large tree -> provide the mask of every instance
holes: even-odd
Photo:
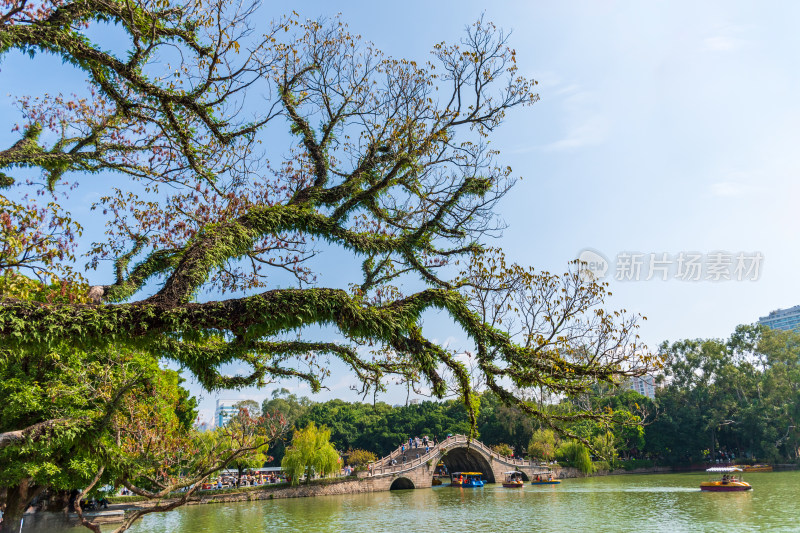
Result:
[[[192,428],[196,414],[176,372],[159,368],[158,361],[148,354],[113,349],[106,352],[84,353],[65,346],[45,357],[34,359],[24,354],[10,354],[0,359],[0,394],[4,399],[0,412],[0,504],[5,506],[0,531],[19,531],[21,518],[31,499],[47,490],[53,493],[82,489],[81,499],[100,486],[127,487],[133,492],[156,501],[155,505],[130,515],[117,531],[123,531],[144,514],[173,508],[186,502],[193,494],[197,485],[217,470],[254,456],[262,457],[268,443],[279,435],[283,428],[278,419],[251,418],[241,412],[235,425],[217,430],[214,440]],[[85,519],[87,527],[99,532],[99,527]],[[177,496],[172,492],[185,487],[191,489]]]
[[[22,95],[19,140],[0,152],[2,199],[11,206],[1,221],[20,241],[0,256],[7,282],[0,303],[0,339],[3,350],[40,357],[64,342],[77,349],[100,350],[112,343],[176,361],[208,389],[257,385],[279,378],[299,378],[318,391],[329,369],[320,356],[340,358],[358,378],[364,392],[381,390],[391,374],[440,398],[452,391],[461,396],[474,423],[478,405],[475,387],[487,387],[502,401],[550,425],[604,413],[550,411],[532,399],[531,389],[572,396],[596,381],[617,382],[654,361],[638,346],[630,317],[603,311],[605,287],[573,272],[559,277],[504,263],[499,252],[483,257],[489,239],[504,227],[495,207],[515,182],[510,168],[501,164],[488,139],[509,110],[536,103],[535,81],[518,76],[515,54],[502,31],[482,20],[467,28],[459,45],[435,44],[429,63],[387,57],[349,31],[339,20],[301,22],[290,16],[255,29],[259,6],[219,1],[49,0],[40,4],[1,0],[0,53],[26,52],[34,69],[39,54],[53,54],[88,77],[88,91],[77,97]],[[59,194],[80,185],[102,195],[93,216],[106,216],[106,237],[90,247],[89,270],[68,270],[77,224],[61,207]],[[347,286],[324,287],[316,284],[314,255],[336,249],[361,264]],[[463,330],[469,343],[456,349],[442,347],[423,334],[422,316],[438,310]],[[35,298],[19,298],[19,276],[27,270],[57,285]],[[113,261],[114,280],[92,284],[87,304],[81,283],[103,261]],[[24,193],[51,195],[50,211],[24,201]],[[313,341],[303,334],[309,327],[322,327],[330,341]],[[251,370],[230,377],[222,369],[228,363],[246,364]],[[106,31],[118,34],[110,48],[95,39]],[[200,294],[211,291],[228,299],[204,302]],[[41,169],[43,179],[25,179],[32,170]],[[72,299],[50,297],[55,288]],[[457,263],[470,265],[459,275]]]

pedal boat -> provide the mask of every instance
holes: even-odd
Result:
[[[504,488],[521,488],[525,485],[522,476],[522,472],[516,471],[510,471],[505,473],[505,478],[502,484]]]
[[[553,473],[546,473],[544,474],[535,474],[532,478],[531,485],[551,485],[560,484],[561,480],[553,478]]]
[[[484,482],[482,478],[483,473],[477,472],[467,472],[463,473],[465,477],[462,487],[471,487],[475,488],[484,486]]]
[[[735,467],[711,467],[705,471],[716,474],[722,474],[721,479],[716,479],[711,481],[701,482],[700,487],[701,491],[716,492],[739,492],[752,490],[752,486],[748,483],[743,481],[741,474],[743,469]]]
[[[452,474],[450,486],[470,488],[480,487],[484,487],[484,482],[482,479],[482,473],[478,472],[456,472]]]

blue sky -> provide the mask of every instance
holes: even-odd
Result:
[[[664,253],[760,252],[764,257],[758,281],[615,281],[612,274],[609,306],[647,315],[641,334],[652,347],[666,339],[727,336],[737,324],[753,322],[773,309],[800,304],[797,204],[800,199],[800,113],[798,68],[800,4],[792,2],[503,2],[488,7],[485,2],[421,2],[413,0],[400,3],[337,2],[299,2],[291,6],[304,17],[332,16],[340,12],[351,29],[391,55],[424,61],[433,43],[460,39],[463,28],[481,15],[510,31],[521,73],[539,80],[540,103],[513,112],[491,141],[522,181],[499,207],[508,227],[499,243],[513,260],[558,273],[584,248],[594,248],[613,261],[619,252]],[[40,78],[28,60],[12,55],[0,71],[3,87],[0,114],[13,113],[6,94],[51,87],[52,77]],[[318,397],[354,399],[348,376],[336,367],[327,391]],[[460,336],[433,316],[427,326],[437,338],[457,343]],[[319,285],[337,284],[346,272],[334,270],[322,274]],[[221,396],[263,399],[267,391],[241,391]],[[210,418],[215,395],[204,394],[204,418]],[[393,403],[405,400],[396,390],[384,398]],[[9,131],[2,131],[0,142],[15,138]],[[68,91],[73,80],[66,76],[61,90]]]

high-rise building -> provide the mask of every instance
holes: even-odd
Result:
[[[784,330],[800,330],[800,305],[798,305],[788,309],[780,309],[770,312],[768,316],[759,318],[759,323],[767,326],[773,329]]]
[[[216,428],[217,427],[221,427],[225,425],[231,417],[239,413],[239,409],[235,405],[242,400],[230,400],[218,399],[216,402],[216,408],[214,418]]]
[[[628,382],[628,388],[644,396],[651,398],[655,398],[655,384],[653,376],[647,375],[634,377]]]

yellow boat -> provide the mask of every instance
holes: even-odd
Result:
[[[748,483],[742,480],[741,475],[742,469],[734,467],[713,467],[706,470],[708,472],[722,474],[722,479],[704,482],[700,484],[701,491],[718,492],[738,492],[751,490],[752,486]]]
[[[757,464],[755,465],[750,465],[742,466],[742,470],[745,472],[773,472],[773,466],[765,464]]]
[[[561,479],[554,479],[552,472],[541,474],[535,474],[532,478],[531,485],[552,485],[561,483]]]

